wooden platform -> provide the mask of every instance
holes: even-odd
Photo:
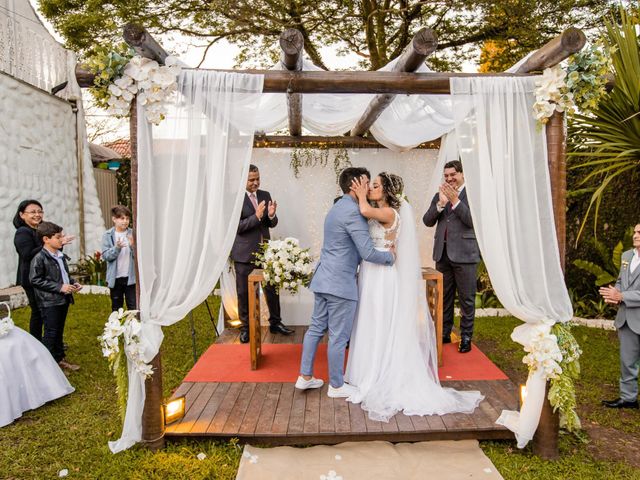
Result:
[[[342,399],[331,399],[326,394],[326,384],[321,390],[296,391],[293,383],[215,383],[201,382],[181,384],[173,396],[186,395],[186,414],[183,419],[166,427],[166,438],[203,437],[215,439],[237,438],[242,442],[278,445],[311,444],[332,444],[349,441],[384,440],[394,442],[455,439],[514,439],[512,432],[494,423],[503,409],[515,410],[518,406],[516,386],[509,380],[487,381],[449,381],[442,384],[458,389],[478,389],[485,395],[485,399],[472,415],[452,414],[441,416],[406,416],[398,413],[389,423],[371,421],[361,408]],[[306,327],[295,327],[296,331],[292,336],[273,335],[263,326],[263,343],[301,343]],[[217,343],[238,343],[238,330],[227,329],[220,337]]]

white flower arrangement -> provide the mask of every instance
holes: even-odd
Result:
[[[105,325],[103,333],[98,339],[101,345],[103,356],[108,358],[111,368],[116,378],[119,411],[123,421],[125,417],[127,401],[128,385],[127,358],[133,363],[135,371],[146,379],[153,374],[153,367],[145,363],[142,356],[143,350],[140,340],[141,323],[137,318],[138,310],[132,310],[124,311],[122,308],[111,313]]]
[[[523,363],[527,364],[531,372],[542,370],[545,380],[556,378],[562,373],[562,369],[559,364],[562,360],[562,353],[558,345],[557,337],[550,333],[549,329],[539,329],[532,339],[529,346],[525,346],[524,350],[529,353],[523,357]]]
[[[309,286],[313,269],[313,260],[308,249],[302,249],[299,245],[299,240],[289,236],[283,240],[270,240],[261,244],[260,250],[256,255],[256,263],[264,269],[263,276],[266,283],[275,287],[279,290],[283,288],[296,294],[300,286]]]
[[[535,91],[536,101],[533,106],[533,115],[540,124],[545,124],[555,111],[561,112],[572,111],[574,107],[573,95],[569,90],[565,81],[567,75],[564,69],[559,65],[544,70],[541,79],[535,82],[536,87]]]
[[[137,318],[138,310],[132,310],[124,311],[122,308],[111,313],[105,325],[103,333],[98,339],[100,340],[103,354],[113,364],[121,351],[123,351],[128,359],[132,361],[137,372],[146,378],[150,377],[153,373],[153,368],[142,359],[143,349],[141,345],[139,336],[141,329],[141,323]]]
[[[0,318],[0,338],[6,336],[13,329],[15,325],[11,317],[11,312],[9,304],[5,302],[0,302],[0,304],[5,305],[8,312],[7,316],[3,318]]]
[[[159,65],[156,61],[139,56],[134,56],[125,67],[122,76],[116,79],[108,88],[110,96],[107,100],[108,108],[108,113],[118,116],[125,116],[129,114],[130,105],[133,98],[137,93],[137,101],[145,106],[145,113],[148,121],[158,125],[165,117],[167,112],[166,103],[176,90],[177,86],[177,77],[181,69],[176,58],[169,55],[165,60],[165,65]]]

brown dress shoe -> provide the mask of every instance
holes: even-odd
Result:
[[[64,359],[57,363],[63,369],[64,369],[72,371],[77,371],[81,368],[80,367],[79,365],[71,364]]]

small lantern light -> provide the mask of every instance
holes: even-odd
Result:
[[[242,325],[242,321],[239,319],[229,320],[229,325],[232,327],[238,327]]]
[[[163,405],[164,411],[165,420],[165,424],[169,424],[183,417],[185,413],[185,407],[186,401],[185,396],[181,396],[176,398],[169,401]]]
[[[526,385],[522,384],[520,384],[520,405],[522,406],[524,403],[527,396],[527,389]]]

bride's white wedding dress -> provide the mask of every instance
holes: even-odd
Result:
[[[387,250],[396,244],[397,260],[392,267],[363,262],[359,274],[359,304],[351,338],[345,380],[358,388],[358,394],[351,396],[348,401],[360,403],[371,419],[385,422],[402,410],[405,415],[441,415],[458,412],[471,414],[484,397],[477,391],[459,391],[441,386],[437,375],[437,357],[434,325],[426,303],[424,283],[421,272],[415,224],[411,206],[404,200],[392,226],[386,230],[378,221],[369,220],[370,233],[376,249]]]
[[[10,424],[16,419],[22,416],[23,412],[37,408],[48,402],[66,395],[74,391],[66,377],[45,346],[27,332],[15,326],[6,336],[0,337],[0,427]]]

